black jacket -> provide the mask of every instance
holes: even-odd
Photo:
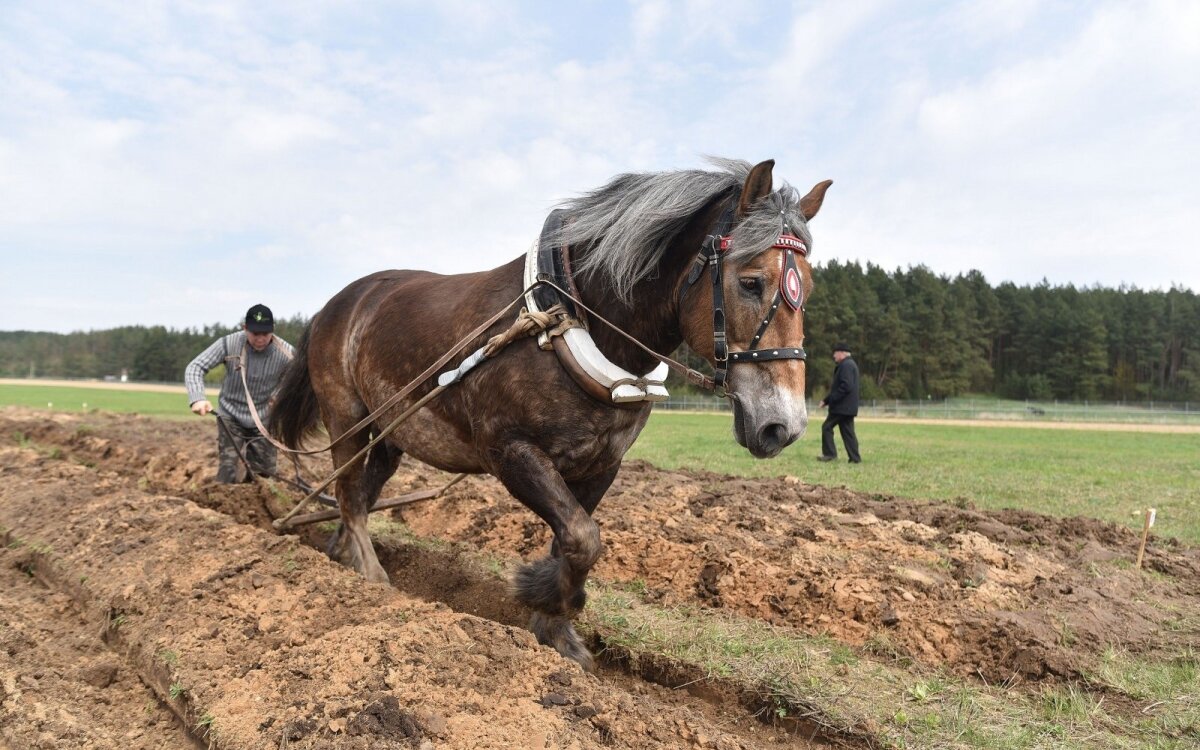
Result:
[[[829,408],[829,413],[850,416],[856,416],[859,408],[859,374],[857,366],[851,356],[847,356],[835,369],[833,381],[829,394],[824,399]]]

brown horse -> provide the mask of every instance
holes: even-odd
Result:
[[[564,206],[567,221],[555,238],[567,247],[581,301],[657,353],[669,354],[683,341],[728,375],[727,394],[733,401],[735,440],[759,458],[772,457],[804,433],[806,422],[802,300],[812,291],[807,222],[817,214],[830,181],[819,183],[804,198],[787,185],[772,191],[773,160],[757,164],[713,159],[716,169],[623,175]],[[651,412],[649,401],[615,405],[584,391],[552,351],[541,349],[534,338],[522,338],[430,402],[338,480],[336,490],[343,525],[332,554],[372,581],[387,582],[368,535],[366,515],[404,453],[448,472],[491,473],[520,501],[547,523],[555,536],[547,557],[521,568],[514,580],[515,596],[533,611],[531,627],[540,641],[590,669],[592,658],[571,624],[585,604],[585,580],[602,551],[599,527],[591,517]],[[340,436],[524,290],[524,258],[487,272],[448,276],[419,271],[381,272],[350,283],[314,316],[280,388],[270,430],[291,447],[298,447],[321,419],[330,436]],[[593,320],[589,327],[596,347],[611,362],[632,373],[645,373],[659,363],[647,353]],[[370,429],[375,433],[435,386],[431,380],[377,418]],[[334,446],[332,461],[339,468],[368,443],[367,429]],[[473,346],[508,327],[511,318],[494,325]]]

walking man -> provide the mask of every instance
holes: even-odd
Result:
[[[844,446],[850,463],[862,463],[854,427],[854,419],[858,412],[859,400],[859,371],[848,346],[842,342],[834,345],[833,356],[836,363],[833,380],[829,394],[820,402],[819,407],[828,407],[829,413],[822,426],[822,455],[817,458],[821,461],[835,461],[837,456],[833,433],[835,425],[839,428]]]
[[[262,421],[267,420],[270,403],[285,368],[293,356],[293,346],[274,335],[273,312],[263,304],[256,304],[247,311],[242,330],[220,338],[187,364],[184,375],[191,409],[197,415],[206,415],[214,410],[204,393],[204,375],[222,362],[227,366],[218,401],[218,483],[233,483],[253,481],[238,455],[243,449],[247,460],[258,474],[275,473],[277,458],[276,450],[257,428],[247,398],[247,389]]]

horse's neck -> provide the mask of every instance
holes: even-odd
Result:
[[[607,294],[598,295],[593,302],[584,291],[584,301],[617,327],[658,354],[668,355],[682,342],[673,299],[672,282],[677,278],[676,274],[663,273],[649,289],[645,281],[635,287],[634,306],[626,306]],[[603,323],[593,320],[588,324],[591,334],[599,350],[614,363],[635,374],[647,373],[657,365],[657,360]]]
[[[605,318],[655,352],[667,356],[684,341],[680,329],[677,290],[682,275],[688,272],[706,237],[726,206],[727,196],[720,196],[700,211],[670,245],[662,260],[657,274],[640,282],[633,288],[633,306],[622,304],[607,290],[589,294],[588,290],[580,290],[585,302],[602,314]],[[657,360],[602,323],[595,321],[590,324],[590,331],[597,346],[610,360],[633,373],[645,373],[657,365]]]

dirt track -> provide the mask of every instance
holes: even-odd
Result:
[[[525,616],[500,588],[458,567],[453,548],[415,546],[380,551],[396,588],[366,584],[313,549],[320,535],[277,536],[268,527],[279,498],[266,486],[224,487],[210,483],[215,457],[208,425],[100,415],[65,416],[6,409],[0,413],[0,517],[9,547],[0,553],[0,598],[6,622],[0,632],[0,747],[174,747],[194,737],[221,747],[811,747],[805,737],[764,724],[734,702],[703,700],[611,672],[586,676],[517,627]],[[1139,652],[1193,642],[1199,634],[1170,625],[1200,612],[1200,552],[1155,539],[1146,561],[1159,575],[1143,576],[1129,567],[1136,535],[1108,523],[1015,512],[990,513],[806,485],[791,478],[757,480],[663,471],[631,462],[597,512],[607,550],[594,574],[608,581],[638,582],[648,601],[718,608],[997,682],[1053,680],[1084,670],[1110,642]],[[420,537],[458,542],[501,559],[538,557],[550,540],[543,525],[489,478],[469,478],[449,496],[396,514]],[[406,462],[385,494],[441,483],[446,477]]]
[[[1090,430],[1112,432],[1120,432],[1186,434],[1200,433],[1200,425],[1128,423],[1118,422],[1091,422],[1083,421],[1071,422],[1041,421],[1018,419],[925,419],[894,417],[868,417],[857,420],[861,422],[926,425],[944,425],[951,426],[1015,428],[1065,430]]]
[[[183,384],[144,383],[136,382],[123,382],[96,380],[42,379],[0,378],[0,385],[23,385],[92,388],[112,390],[165,393],[175,393],[186,398],[187,389]],[[219,394],[219,388],[206,388],[206,393],[214,396]]]

